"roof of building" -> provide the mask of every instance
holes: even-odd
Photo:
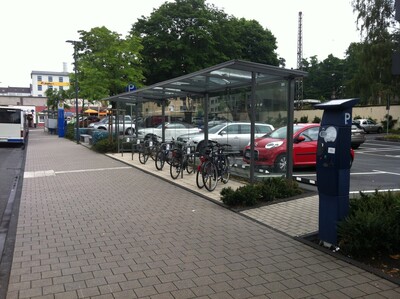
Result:
[[[63,76],[68,76],[71,74],[68,72],[62,72],[46,71],[38,71],[34,70],[31,72],[31,76],[34,75],[46,75]]]
[[[0,94],[17,93],[25,93],[30,94],[31,92],[31,91],[30,87],[0,87]]]

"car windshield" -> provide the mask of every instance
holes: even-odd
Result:
[[[278,139],[286,139],[287,135],[287,126],[285,126],[277,129],[263,136],[264,137],[266,137]],[[293,127],[293,132],[294,134],[299,130],[303,128],[303,126],[295,125]]]
[[[209,128],[208,132],[212,134],[215,134],[219,132],[219,131],[225,127],[226,127],[226,124],[221,124],[214,126],[211,128]]]

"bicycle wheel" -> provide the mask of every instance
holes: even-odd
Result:
[[[186,163],[185,167],[188,174],[190,174],[194,172],[194,156],[192,155],[188,155],[186,158]]]
[[[155,161],[155,160],[158,150],[157,146],[155,146],[153,145],[149,150],[149,155],[151,158],[151,159]]]
[[[144,146],[140,149],[139,154],[139,162],[143,164],[147,164],[146,163],[149,158],[149,156],[147,152],[147,148],[143,145]]]
[[[214,163],[210,162],[206,162],[203,166],[202,176],[203,180],[204,187],[209,191],[211,192],[212,191],[216,188],[218,180],[218,173],[217,168]]]
[[[221,162],[221,180],[224,184],[228,183],[228,182],[230,178],[230,162],[228,157],[226,156],[225,155],[223,159]]]
[[[177,179],[178,178],[180,173],[181,173],[182,168],[182,164],[180,159],[174,158],[172,159],[170,166],[170,174],[173,179]]]
[[[155,165],[157,169],[158,170],[162,170],[165,163],[165,155],[163,150],[161,150],[156,153],[155,161]]]
[[[203,165],[199,165],[197,170],[196,177],[196,183],[198,188],[201,189],[205,186],[204,185],[202,174],[202,171]]]

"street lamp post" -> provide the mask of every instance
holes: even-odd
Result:
[[[65,42],[70,43],[74,46],[74,64],[75,84],[75,101],[76,119],[75,123],[76,133],[76,143],[78,144],[80,143],[79,124],[79,117],[78,98],[78,86],[77,67],[77,45],[78,41],[68,40]]]

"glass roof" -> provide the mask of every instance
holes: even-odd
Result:
[[[298,70],[286,69],[268,65],[239,60],[232,60],[196,72],[172,79],[161,82],[129,92],[124,93],[104,99],[110,101],[136,102],[141,101],[150,101],[166,99],[176,97],[187,97],[202,96],[209,92],[209,94],[226,90],[228,88],[232,89],[251,86],[252,82],[252,72],[255,75],[256,83],[262,83],[286,80],[304,77],[308,73]]]

